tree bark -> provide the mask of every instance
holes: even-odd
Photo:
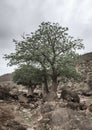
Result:
[[[43,84],[44,82],[43,88],[45,93],[48,94],[49,93],[48,84],[47,71],[45,67],[43,65],[44,70],[43,68]]]
[[[51,91],[52,95],[52,100],[55,100],[57,97],[57,72],[53,64],[52,66],[52,87]]]
[[[49,92],[47,80],[47,78],[48,77],[44,76],[44,90],[47,95]]]
[[[57,92],[57,72],[54,66],[52,66],[52,90],[55,92]]]
[[[34,88],[33,90],[32,86],[28,86],[28,97],[29,95],[33,96],[33,92]]]
[[[57,92],[57,76],[53,76],[52,81],[52,90],[55,92]]]

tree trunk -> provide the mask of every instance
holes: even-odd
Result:
[[[44,70],[43,68],[43,84],[44,82],[43,89],[44,93],[48,94],[49,92],[48,86],[48,82],[46,81],[48,81],[46,68],[43,66]]]
[[[52,66],[52,91],[57,92],[57,72],[54,66]]]
[[[44,90],[47,95],[49,92],[47,80],[47,78],[48,77],[44,76]]]
[[[52,82],[51,95],[51,99],[53,100],[57,99],[57,75],[53,75],[52,78]]]
[[[47,80],[47,77],[45,75],[44,80],[44,81],[42,85],[42,95],[44,102],[48,96],[49,92]]]
[[[55,92],[57,92],[57,77],[55,76],[53,76],[52,81],[52,90]]]
[[[28,86],[28,97],[29,95],[33,96],[33,92],[35,90],[31,87],[33,86]]]

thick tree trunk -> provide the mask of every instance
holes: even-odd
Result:
[[[29,95],[33,96],[34,88],[33,86],[28,86],[28,97]]]
[[[49,93],[48,84],[47,72],[45,67],[43,65],[44,70],[43,68],[43,81],[44,85],[43,83],[43,89],[44,93],[48,94]]]
[[[52,90],[55,92],[57,92],[57,72],[54,66],[52,66]]]
[[[47,95],[49,92],[47,80],[47,78],[48,77],[44,76],[44,90]]]
[[[55,92],[57,92],[57,77],[56,76],[52,78],[52,90]]]
[[[57,85],[58,87],[57,82],[57,72],[54,66],[52,66],[52,94],[53,98],[51,99],[55,100],[57,97]]]
[[[57,98],[57,75],[53,75],[52,78],[52,85],[51,92],[51,96],[50,96],[52,100],[58,99]]]
[[[48,87],[47,78],[45,76],[44,81],[42,85],[42,92],[43,100],[46,100],[47,96],[48,98],[49,91]]]

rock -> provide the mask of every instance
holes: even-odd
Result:
[[[49,112],[52,111],[52,106],[51,108],[52,104],[51,106],[47,101],[46,103],[42,105],[41,109],[41,113],[44,114]]]
[[[85,102],[80,103],[72,102],[68,102],[66,106],[71,109],[76,110],[86,110],[87,108],[87,106]]]
[[[92,119],[88,117],[84,116],[84,114],[77,111],[75,111],[71,109],[64,108],[60,109],[60,108],[52,112],[51,124],[52,130],[92,130]]]
[[[82,92],[82,95],[87,96],[92,96],[92,91],[86,91]]]
[[[27,130],[34,130],[34,128],[27,128]]]
[[[79,109],[82,110],[86,110],[87,108],[87,106],[85,102],[81,102],[83,103],[79,103]]]
[[[7,130],[6,125],[6,124],[9,120],[13,120],[14,118],[14,117],[13,113],[9,110],[7,110],[7,107],[5,108],[1,106],[0,107],[0,130],[6,130]],[[3,129],[3,128],[4,128],[5,129]]]
[[[26,130],[26,128],[16,121],[14,120],[9,122],[8,121],[7,127],[11,129],[9,130]]]
[[[29,101],[27,97],[23,94],[20,94],[18,97],[19,102],[22,103],[28,103]]]
[[[64,89],[62,89],[61,96],[61,97],[64,101],[65,98],[65,100],[79,103],[80,101],[80,99],[77,93],[76,92]]]
[[[8,90],[0,86],[0,99],[5,100],[7,100],[12,96],[10,95]]]
[[[29,106],[31,110],[35,108],[36,108],[35,104],[30,103]]]
[[[71,109],[75,110],[79,110],[79,103],[69,102],[68,102],[66,106]]]
[[[92,104],[90,104],[88,108],[91,113],[92,111]]]
[[[15,100],[16,102],[18,99],[18,95],[14,94],[16,95],[11,95],[11,98]]]

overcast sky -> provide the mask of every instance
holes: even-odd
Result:
[[[14,51],[14,44],[12,41],[13,37],[15,39],[20,39],[20,37],[24,32],[28,34],[29,33],[36,30],[39,24],[44,21],[57,22],[62,26],[69,27],[69,33],[76,38],[81,38],[84,40],[85,50],[81,52],[83,53],[92,52],[92,42],[91,44],[92,38],[92,0],[0,0],[0,75],[4,74],[5,73],[9,73],[13,71],[14,69],[14,67],[7,67],[7,62],[2,58],[4,54],[8,54]]]

